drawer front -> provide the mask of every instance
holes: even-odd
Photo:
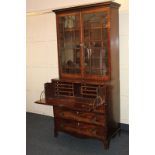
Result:
[[[105,126],[105,116],[103,114],[99,114],[86,112],[75,111],[67,110],[55,107],[54,110],[54,114],[56,118],[61,118],[73,120],[81,122],[89,123],[98,125]]]
[[[104,127],[101,127],[90,124],[88,124],[76,121],[69,120],[57,119],[56,120],[56,125],[58,129],[58,130],[63,131],[74,133],[81,135],[87,136],[90,137],[95,137],[101,139],[103,139],[106,135],[106,131]]]

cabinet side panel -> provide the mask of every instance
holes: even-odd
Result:
[[[112,86],[112,104],[113,118],[115,122],[120,123],[120,88],[119,71],[119,16],[118,9],[116,8],[111,8],[110,15],[111,16],[110,21],[111,19],[110,28],[111,26],[110,32],[110,36],[111,42],[110,40],[111,57],[111,82],[110,82]]]
[[[60,51],[59,46],[59,37],[60,39],[59,30],[59,17],[56,13],[56,23],[57,37],[57,45],[58,53],[57,51],[58,57],[58,66],[59,74],[59,78],[61,78],[61,70],[60,65],[61,67],[60,60],[60,56],[59,49]]]

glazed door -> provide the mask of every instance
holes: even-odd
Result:
[[[109,80],[109,74],[110,73],[109,68],[110,70],[109,63],[109,42],[109,32],[110,28],[109,24],[110,24],[108,19],[109,17],[108,10],[94,11],[91,10],[91,12],[89,11],[83,11],[82,14],[83,35],[83,41],[84,45],[83,50],[84,63],[83,70],[83,74],[84,78],[89,79]]]
[[[64,14],[60,15],[57,17],[58,35],[58,40],[59,58],[59,69],[61,78],[77,78],[81,77],[81,58],[80,60],[81,55],[81,51],[80,42],[81,42],[80,37],[81,30],[80,25],[80,13],[67,13],[69,14]]]

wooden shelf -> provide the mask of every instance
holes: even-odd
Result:
[[[69,89],[73,90],[73,87],[68,86],[70,87],[66,86],[68,87],[61,87],[61,85],[57,86],[57,84],[55,88],[58,89],[67,89],[71,90]]]
[[[78,67],[69,67],[63,66],[63,69],[79,69],[80,71],[80,66]]]
[[[80,48],[72,47],[63,47],[65,48],[60,48],[60,50],[71,49],[76,50],[80,50]]]
[[[103,29],[103,27],[99,27],[101,26],[97,27],[87,27],[85,28],[84,26],[84,30],[88,30],[95,29]]]
[[[96,94],[97,90],[89,90],[85,89],[87,90],[83,89],[82,92],[95,92]]]
[[[63,32],[69,32],[80,31],[80,30],[79,26],[78,28],[65,28],[64,27]]]

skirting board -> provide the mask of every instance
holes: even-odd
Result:
[[[120,123],[121,129],[122,130],[129,131],[129,124]]]

